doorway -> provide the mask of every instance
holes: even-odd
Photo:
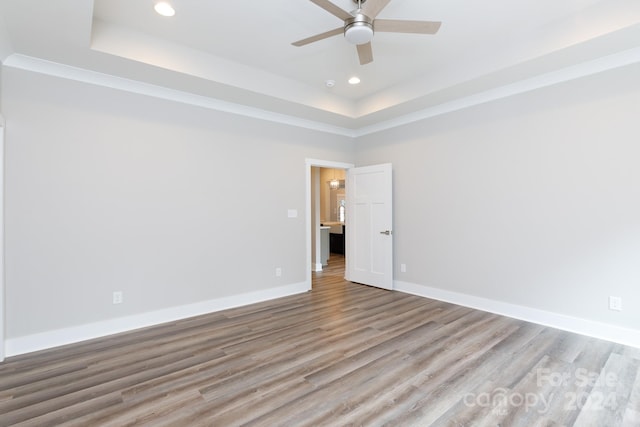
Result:
[[[306,176],[307,238],[307,282],[308,290],[312,290],[312,271],[322,271],[322,232],[327,233],[327,229],[321,226],[320,206],[321,178],[320,169],[325,168],[346,170],[345,188],[346,204],[346,217],[342,235],[345,239],[345,280],[378,287],[393,290],[393,258],[392,167],[390,163],[355,168],[352,164],[311,160],[307,160]]]
[[[319,210],[318,222],[320,229],[320,256],[317,260],[313,271],[323,277],[328,275],[330,270],[331,275],[341,274],[341,278],[345,277],[344,271],[345,267],[345,256],[346,228],[345,224],[346,214],[346,170],[338,168],[315,168],[311,169],[316,172],[313,176],[319,180],[318,204]],[[314,281],[313,286],[317,285]]]
[[[354,164],[311,159],[306,159],[307,225],[307,281],[309,289],[312,289],[313,274],[325,272],[330,268],[333,274],[340,274],[343,279],[346,255],[344,250],[346,238],[345,234],[346,202],[346,173],[349,168],[353,168]]]

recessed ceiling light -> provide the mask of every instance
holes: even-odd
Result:
[[[154,8],[157,13],[163,16],[170,17],[175,15],[175,11],[174,9],[169,3],[165,2],[159,2],[155,4]]]
[[[351,77],[348,81],[348,83],[352,85],[356,85],[360,83],[361,79],[355,76],[353,77]]]
[[[326,86],[326,87],[330,88],[334,86],[335,86],[335,80],[329,79],[331,80],[326,80],[325,84]]]

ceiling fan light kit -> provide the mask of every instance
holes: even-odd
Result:
[[[159,2],[154,5],[154,7],[155,11],[159,14],[166,17],[171,17],[175,15],[175,9],[167,2]]]
[[[360,45],[368,43],[373,39],[374,31],[372,22],[373,21],[359,11],[353,18],[345,21],[344,36],[349,43],[356,45]]]
[[[299,47],[343,33],[346,40],[350,43],[356,45],[360,64],[364,65],[373,61],[373,56],[371,44],[374,34],[374,28],[379,32],[389,32],[423,34],[434,34],[439,30],[441,22],[433,21],[376,19],[377,15],[386,7],[391,0],[353,0],[359,8],[351,12],[345,11],[328,0],[310,0],[310,1],[343,21],[343,26],[291,43],[295,46]]]

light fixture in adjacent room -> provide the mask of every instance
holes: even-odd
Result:
[[[155,4],[154,8],[157,13],[163,16],[170,17],[175,15],[175,9],[167,2],[159,2]]]
[[[333,178],[329,183],[330,189],[335,190],[339,189],[340,185],[340,183],[338,179],[336,179],[335,174],[335,168],[333,171]]]
[[[352,85],[356,85],[360,83],[362,81],[356,76],[352,76],[348,81],[348,83]]]

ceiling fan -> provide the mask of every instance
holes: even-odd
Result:
[[[391,0],[353,0],[358,8],[352,12],[348,12],[335,5],[328,0],[309,0],[345,22],[343,26],[291,43],[295,46],[302,46],[343,33],[348,42],[356,45],[360,63],[362,65],[372,62],[373,57],[371,41],[375,32],[395,32],[402,33],[435,34],[441,26],[441,22],[432,21],[377,19],[375,18]]]

